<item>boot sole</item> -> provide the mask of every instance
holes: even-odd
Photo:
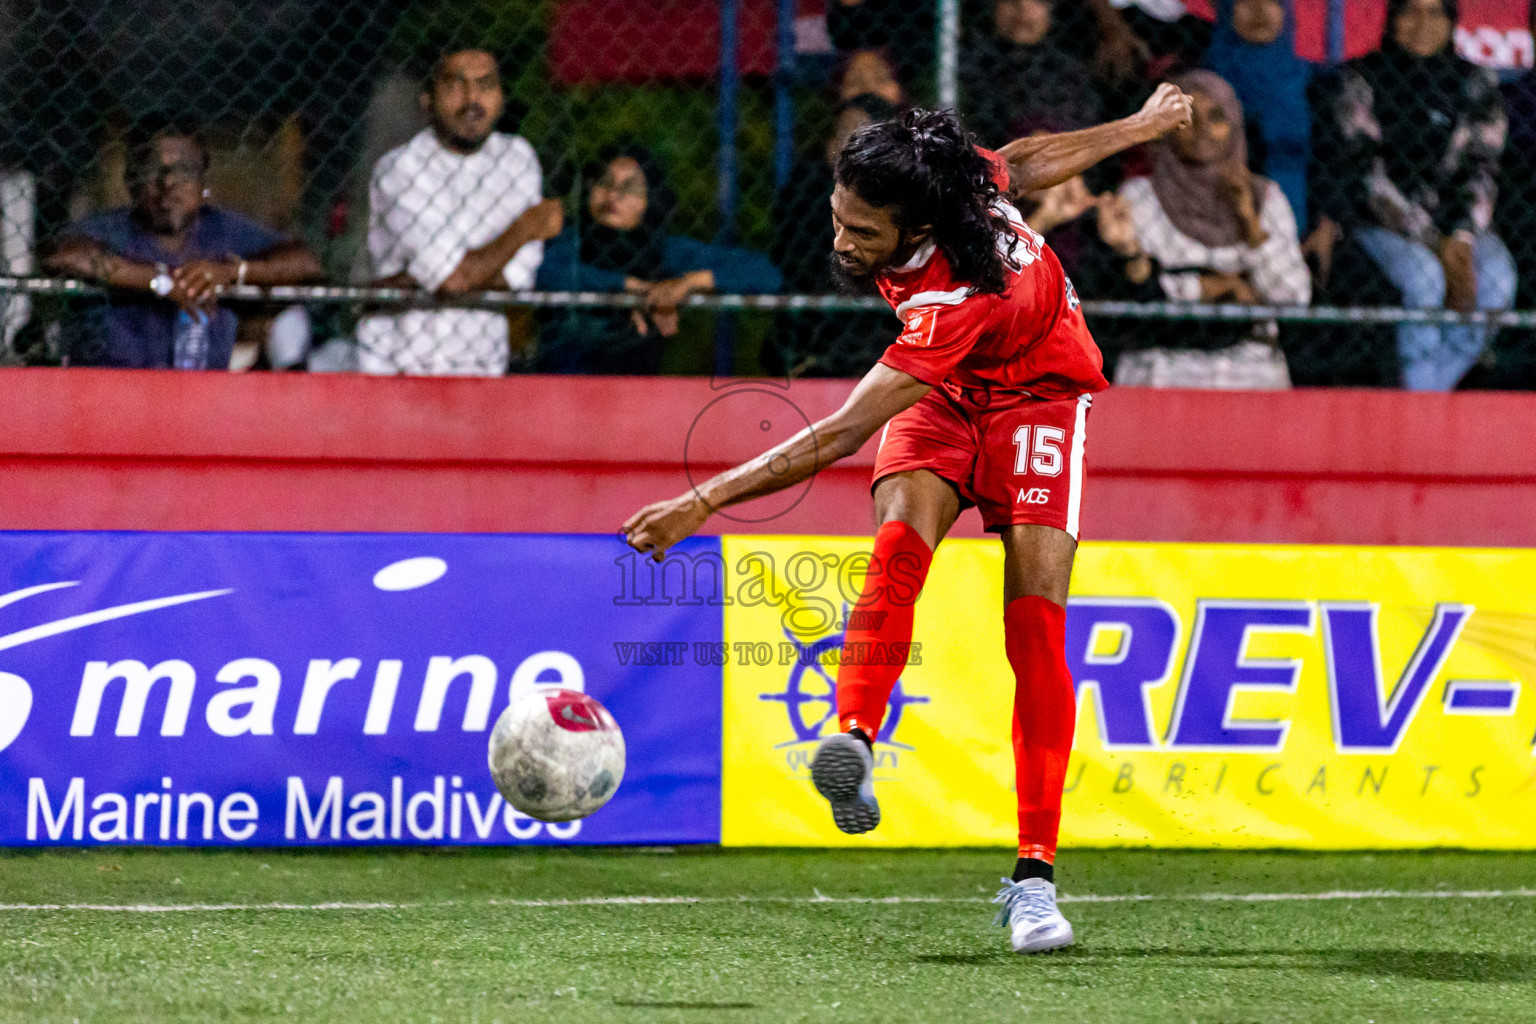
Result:
[[[812,780],[817,792],[830,803],[835,824],[846,834],[861,834],[873,830],[881,820],[877,802],[860,799],[860,792],[869,769],[859,751],[852,745],[861,742],[851,736],[847,742],[834,741],[824,744],[818,751],[811,765]]]

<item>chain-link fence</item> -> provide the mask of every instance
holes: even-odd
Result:
[[[1196,97],[1194,129],[1121,156],[1058,188],[1017,200],[1071,274],[1117,382],[1185,386],[1536,386],[1536,318],[1526,314],[1536,283],[1536,105],[1528,0],[1243,0],[217,0],[0,0],[0,264],[5,354],[13,363],[350,369],[382,373],[711,373],[853,376],[869,368],[897,332],[891,313],[868,299],[829,299],[831,161],[853,130],[910,106],[955,105],[984,146],[1130,115],[1164,79]]]

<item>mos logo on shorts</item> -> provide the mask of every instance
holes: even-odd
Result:
[[[844,653],[844,631],[840,630],[806,642],[785,629],[788,644],[780,645],[793,654],[783,691],[759,694],[760,701],[783,704],[788,727],[786,740],[774,744],[774,749],[785,751],[786,766],[795,774],[808,774],[810,760],[820,739],[837,729],[835,666]],[[900,753],[915,749],[896,738],[907,708],[930,703],[930,697],[909,694],[899,678],[892,691],[884,721],[875,741],[876,767],[881,768],[898,768]],[[865,652],[872,657],[884,656],[884,651]]]
[[[1031,488],[1029,489],[1019,489],[1016,504],[1037,505],[1049,504],[1051,491],[1047,488]]]

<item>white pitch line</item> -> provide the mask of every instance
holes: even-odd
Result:
[[[85,903],[53,904],[0,904],[0,911],[89,911],[139,913],[168,913],[267,910],[296,911],[407,909],[418,907],[423,904],[371,902],[333,902],[309,904],[300,904],[272,902],[259,904],[222,903],[161,905],[153,904],[89,904]]]
[[[1165,895],[1133,894],[1117,895],[1062,894],[1057,902],[1104,903],[1157,901],[1243,902],[1262,903],[1268,902],[1368,900],[1377,899],[1457,899],[1526,898],[1536,897],[1536,888],[1518,888],[1507,890],[1438,890],[1416,891],[1381,890],[1340,890],[1312,893],[1216,893]]]
[[[1312,893],[1211,893],[1162,895],[1150,894],[1061,894],[1060,903],[1227,902],[1250,903],[1424,899],[1449,899],[1468,900],[1536,897],[1536,888],[1518,888],[1505,890],[1437,890],[1415,891],[1383,890],[1340,890]],[[964,904],[989,902],[985,897],[901,896],[877,897],[829,897],[818,893],[809,897],[744,896],[734,897],[680,896],[626,896],[556,899],[488,899],[485,906],[517,908],[567,908],[572,907],[719,904],[822,904],[845,905]],[[315,903],[200,903],[161,905],[157,904],[19,903],[0,904],[0,911],[88,911],[134,913],[165,913],[259,911],[401,910],[468,905],[468,901],[448,901],[428,903],[338,902]]]

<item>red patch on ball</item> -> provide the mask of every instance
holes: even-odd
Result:
[[[546,694],[546,699],[552,719],[562,728],[572,732],[598,731],[609,727],[611,720],[600,703],[580,692],[561,689]]]

